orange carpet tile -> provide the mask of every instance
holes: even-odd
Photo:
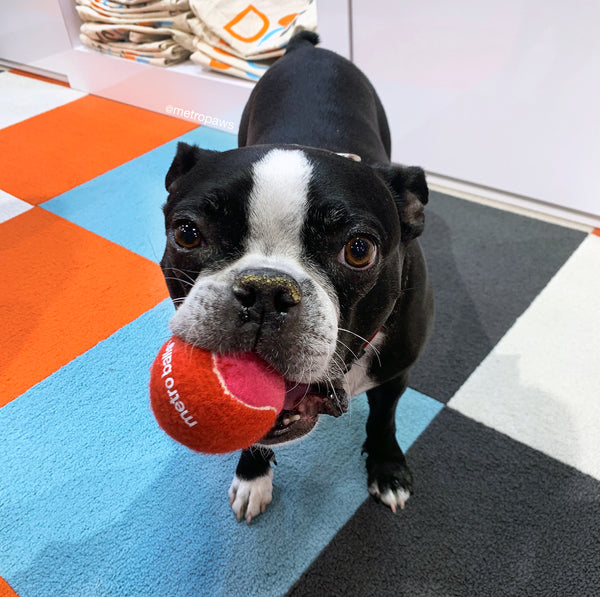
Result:
[[[0,260],[3,270],[3,283],[0,289],[0,320],[4,323],[0,341],[0,386],[3,390],[0,396],[0,407],[12,400],[57,369],[151,308],[167,297],[166,287],[158,265],[40,208],[34,208],[0,225]]]
[[[18,595],[14,592],[10,586],[5,580],[0,577],[0,597],[18,597]]]
[[[93,96],[87,96],[0,130],[0,144],[2,148],[3,162],[0,172],[0,188],[11,195],[36,205],[91,179],[197,127],[197,125],[146,110]]]

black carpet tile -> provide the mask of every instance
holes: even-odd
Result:
[[[585,233],[433,192],[426,210],[426,227],[421,240],[434,286],[436,305],[435,328],[427,348],[412,372],[410,384],[416,390],[445,403],[450,399],[564,263],[585,237]]]
[[[409,451],[409,460],[416,478],[415,493],[404,511],[395,516],[386,508],[368,499],[287,594],[291,597],[316,596],[483,596],[578,597],[600,595],[600,482],[446,408],[439,415]]]

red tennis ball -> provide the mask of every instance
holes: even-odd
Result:
[[[248,447],[260,440],[272,427],[283,406],[285,394],[285,379],[252,352],[233,355],[219,355],[193,346],[176,337],[173,337],[162,346],[151,368],[150,399],[154,415],[162,429],[175,440],[195,451],[214,454],[230,452]]]

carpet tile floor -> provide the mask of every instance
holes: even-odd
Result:
[[[99,596],[347,596],[600,595],[600,238],[598,231],[577,230],[432,192],[422,241],[436,293],[436,329],[397,411],[398,437],[415,475],[415,494],[397,516],[368,497],[361,447],[368,408],[365,395],[353,399],[349,413],[337,421],[325,418],[307,439],[277,450],[273,504],[249,526],[235,522],[225,495],[238,458],[234,455],[202,457],[173,442],[158,427],[150,411],[147,389],[150,363],[169,334],[168,323],[173,311],[158,264],[164,245],[161,207],[166,197],[163,181],[179,139],[218,151],[234,148],[235,136],[93,96],[16,72],[0,72],[0,314],[4,331],[0,345],[0,597]]]

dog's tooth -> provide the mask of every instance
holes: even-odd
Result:
[[[295,414],[290,417],[285,417],[282,421],[283,426],[286,427],[295,422],[301,419],[301,417],[299,414]]]

